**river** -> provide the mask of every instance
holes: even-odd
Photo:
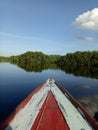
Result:
[[[0,122],[4,121],[8,116],[16,107],[16,106],[20,104],[20,102],[24,100],[35,88],[44,82],[49,78],[51,77],[62,86],[68,90],[85,108],[92,117],[96,117],[98,120],[98,79],[82,77],[83,76],[74,76],[73,74],[69,74],[59,69],[48,69],[38,72],[32,71],[34,72],[28,72],[23,69],[20,68],[16,65],[14,65],[10,63],[0,63]],[[95,112],[97,116],[93,116],[95,115]]]

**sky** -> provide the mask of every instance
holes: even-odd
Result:
[[[46,54],[55,54],[64,55],[68,53],[72,53],[76,51],[89,51],[98,50],[98,0],[0,0],[0,56],[9,56],[16,55],[24,53],[28,51],[40,51]]]

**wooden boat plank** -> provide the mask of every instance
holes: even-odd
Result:
[[[32,128],[32,130],[45,130],[43,129],[48,130],[69,130],[69,128],[61,112],[55,99],[51,91],[49,91],[48,94],[48,96],[38,116],[37,117],[37,118]]]

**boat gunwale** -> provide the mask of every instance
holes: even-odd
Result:
[[[65,94],[67,94],[67,98],[70,100],[71,103],[72,103],[76,108],[79,111],[79,108],[82,113],[80,113],[83,116],[84,119],[84,116],[85,116],[86,119],[88,122],[96,130],[98,129],[98,124],[96,120],[90,116],[90,114],[84,108],[65,88],[58,84],[57,82],[55,82],[56,85],[62,92],[66,96]],[[83,115],[85,115],[83,116]],[[83,113],[83,114],[82,114]]]

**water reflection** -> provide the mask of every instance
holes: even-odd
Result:
[[[89,77],[98,79],[98,68],[96,67],[95,67],[92,69],[88,68],[87,66],[83,67],[84,66],[80,67],[82,66],[77,67],[73,66],[64,66],[60,68],[67,73],[71,74],[75,74],[73,75],[78,76]]]
[[[96,95],[97,94],[85,97],[82,97],[78,99],[79,101],[86,109],[91,116],[96,118],[98,122],[98,94]]]
[[[33,64],[27,63],[29,64],[19,63],[14,63],[14,64],[23,69],[27,71],[28,72],[42,72],[42,71],[50,68],[53,69],[58,69],[59,67],[55,64],[45,64],[41,63],[37,64]]]
[[[98,87],[98,85],[96,90],[96,88],[92,88],[90,85],[86,84],[81,84],[83,85],[74,86],[70,88],[71,93],[72,93],[77,100],[82,104],[89,114],[93,117],[98,121],[98,89],[97,91]]]
[[[15,64],[19,67],[29,72],[42,72],[42,71],[50,68],[51,69],[60,69],[64,71],[66,73],[71,74],[75,74],[73,75],[78,76],[89,77],[98,79],[98,68],[97,67],[93,67],[92,69],[87,66],[78,66],[80,67],[72,66],[68,65],[70,66],[59,66],[55,63],[51,64],[44,63],[43,65],[43,62],[37,63],[39,64],[35,63],[34,64],[30,63],[27,63],[15,62],[12,64]]]
[[[98,120],[98,112],[95,112],[94,117],[96,120],[97,122]]]

